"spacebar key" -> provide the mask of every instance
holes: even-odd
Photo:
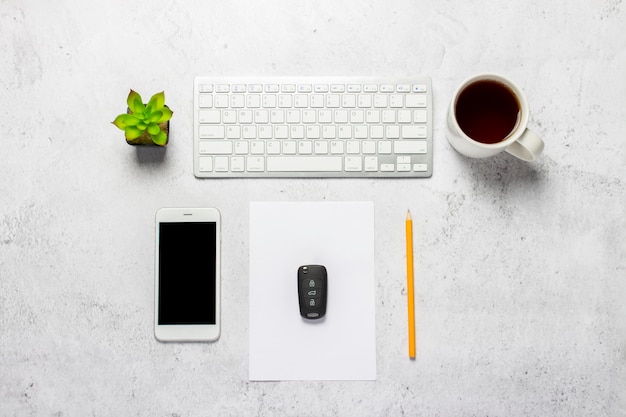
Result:
[[[335,172],[342,171],[342,159],[339,155],[338,157],[267,157],[267,172]]]

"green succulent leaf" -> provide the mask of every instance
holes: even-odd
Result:
[[[143,131],[145,131],[148,125],[144,121],[140,121],[135,127],[140,130]]]
[[[127,127],[125,130],[125,137],[130,140],[135,139],[142,135],[143,131],[134,127]]]
[[[146,118],[143,113],[132,113],[132,115],[136,118],[137,122],[138,123],[146,120]]]
[[[136,113],[139,114],[143,113],[145,107],[142,100],[141,96],[138,93],[131,89],[129,95],[127,99],[127,104],[132,113]]]
[[[115,120],[112,123],[119,128],[119,129],[124,130],[128,127],[137,125],[139,121],[134,115],[124,113],[126,114],[121,114],[117,116]]]
[[[159,126],[155,123],[151,123],[147,128],[148,133],[152,136],[159,135],[157,134],[161,131]]]
[[[160,111],[156,111],[152,113],[151,112],[149,119],[150,122],[153,123],[158,123],[162,116],[162,112]]]
[[[167,141],[167,136],[163,131],[159,131],[159,132],[157,135],[153,136],[151,134],[151,137],[154,143],[158,145],[162,146],[166,145]]]
[[[148,105],[154,110],[159,110],[163,108],[165,103],[165,96],[163,90],[162,92],[154,94],[149,101]]]
[[[139,119],[133,114],[126,114],[125,123],[129,126],[135,126],[139,123]]]
[[[117,127],[122,130],[124,130],[128,125],[126,118],[127,114],[119,114],[112,123]]]
[[[163,123],[169,121],[172,117],[173,113],[168,107],[164,107],[162,110],[161,108],[162,116],[157,122],[159,123]]]

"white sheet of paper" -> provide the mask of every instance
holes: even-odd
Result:
[[[251,202],[250,207],[250,295],[250,355],[249,380],[376,380],[375,299],[374,262],[375,256],[374,207],[372,202]],[[319,320],[307,320],[300,317],[297,290],[297,271],[300,266],[309,264],[325,265],[328,275],[328,295],[326,316]]]

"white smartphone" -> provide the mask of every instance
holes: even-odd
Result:
[[[155,338],[160,341],[214,341],[220,337],[220,262],[221,224],[219,211],[214,208],[160,208],[156,214],[155,312]]]

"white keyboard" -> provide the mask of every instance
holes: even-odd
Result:
[[[432,91],[430,77],[393,78],[322,77],[196,77],[194,84],[194,173],[196,177],[226,178],[241,177],[392,177],[430,177],[432,173],[433,148],[432,139]]]

